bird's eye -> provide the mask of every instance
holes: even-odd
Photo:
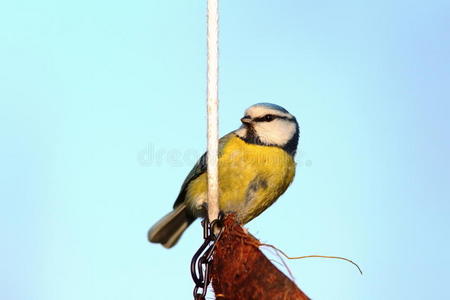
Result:
[[[268,122],[270,122],[274,120],[275,118],[275,116],[271,115],[267,115],[263,117],[263,121]]]

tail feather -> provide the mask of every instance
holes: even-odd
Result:
[[[162,244],[166,248],[170,248],[174,246],[178,241],[181,236],[185,230],[195,219],[187,210],[187,206],[183,203],[179,205],[172,211],[165,216],[151,228],[148,233],[148,240],[153,243],[158,243]]]

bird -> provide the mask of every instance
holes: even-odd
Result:
[[[246,109],[244,116],[240,120],[242,124],[238,129],[231,132],[219,139],[219,156],[218,160],[219,178],[219,210],[225,214],[234,213],[239,224],[245,224],[256,217],[277,200],[286,190],[292,182],[295,175],[296,163],[294,158],[296,154],[300,132],[299,126],[295,116],[291,114],[284,108],[278,105],[270,103],[257,103]],[[171,211],[148,230],[148,240],[153,243],[160,243],[166,248],[171,248],[176,244],[187,227],[198,217],[205,217],[207,213],[207,162],[205,153],[199,159],[184,181]]]

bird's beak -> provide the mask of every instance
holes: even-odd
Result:
[[[243,124],[250,124],[252,121],[250,117],[244,117],[240,119]]]

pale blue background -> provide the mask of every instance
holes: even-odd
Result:
[[[190,258],[201,241],[201,229],[197,222],[172,251],[146,242],[146,230],[171,207],[184,177],[205,147],[205,1],[32,1],[3,1],[0,5],[0,206],[1,230],[0,298],[9,300],[134,299],[191,299]],[[272,243],[292,255],[320,254],[345,256],[358,262],[366,274],[361,277],[352,265],[339,261],[314,259],[288,262],[300,287],[313,299],[449,299],[450,197],[449,131],[450,89],[450,1],[223,1],[221,8],[221,134],[235,129],[246,106],[267,100],[284,106],[297,116],[302,128],[297,178],[287,193],[271,208],[247,227],[264,242]]]

